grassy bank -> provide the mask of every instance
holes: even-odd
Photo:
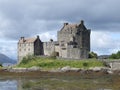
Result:
[[[33,66],[37,66],[42,68],[45,69],[55,69],[67,66],[78,68],[83,68],[96,67],[100,67],[104,66],[103,62],[99,61],[95,59],[81,60],[60,60],[53,58],[49,58],[35,57],[29,56],[31,57],[25,58],[24,58],[20,64],[16,66],[18,67],[29,68]]]

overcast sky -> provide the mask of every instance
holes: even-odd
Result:
[[[75,23],[80,23],[81,20],[84,20],[87,28],[91,29],[91,51],[98,53],[98,55],[115,53],[116,52],[120,49],[120,10],[119,12],[120,6],[120,0],[0,0],[0,53],[3,53],[7,55],[12,58],[17,58],[17,43],[20,37],[22,36],[29,37],[33,37],[39,34],[42,41],[48,41],[52,37],[55,41],[57,37],[56,32],[62,28],[64,22]]]

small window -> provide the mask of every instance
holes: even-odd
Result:
[[[62,48],[62,50],[66,50],[66,48]]]
[[[63,44],[61,44],[61,46],[66,46]]]
[[[26,49],[23,50],[26,51]]]
[[[30,48],[27,50],[30,51]]]
[[[18,50],[21,51],[21,49]]]

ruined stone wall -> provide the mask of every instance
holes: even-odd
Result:
[[[58,31],[58,41],[61,42],[61,41],[68,42],[70,41],[72,34],[70,32],[62,31]]]
[[[63,58],[68,58],[67,55],[67,49],[63,48],[61,48],[59,54],[60,52],[60,57]]]
[[[44,55],[51,56],[55,51],[55,47],[54,42],[45,42],[43,43]]]
[[[67,57],[73,59],[80,59],[81,57],[80,58],[81,54],[80,49],[76,48],[68,48],[67,51]]]

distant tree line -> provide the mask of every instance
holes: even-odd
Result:
[[[112,59],[120,59],[120,51],[119,51],[116,53],[111,54],[109,58]]]

